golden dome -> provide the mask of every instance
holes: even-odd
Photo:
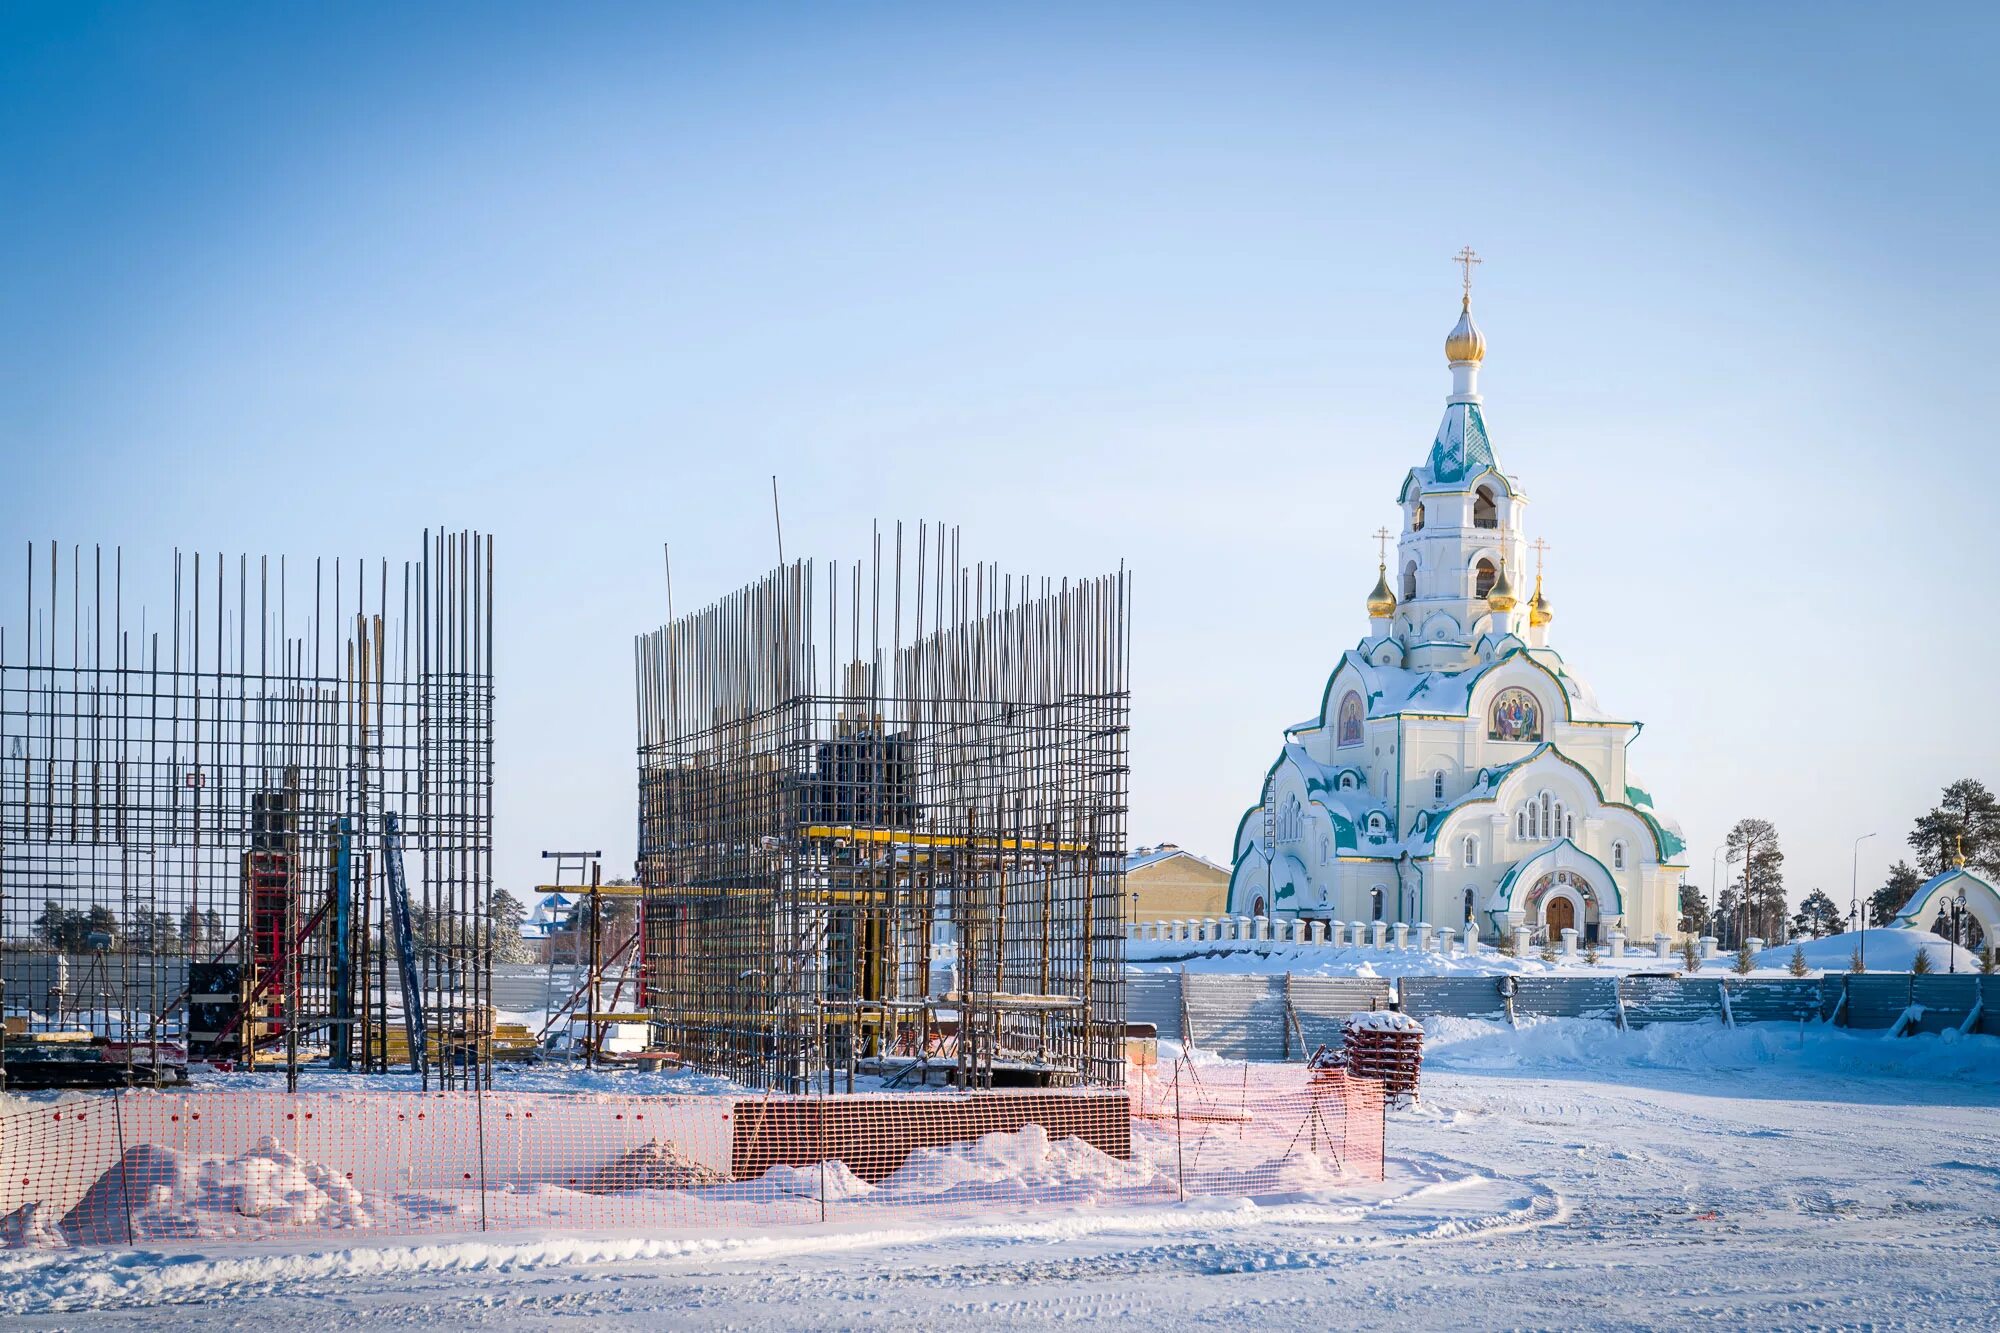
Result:
[[[1463,299],[1461,315],[1457,323],[1447,336],[1445,346],[1448,362],[1456,363],[1460,362],[1477,363],[1482,362],[1486,349],[1486,341],[1483,333],[1474,322],[1469,309],[1469,294]]]
[[[1371,619],[1380,618],[1387,618],[1393,615],[1397,607],[1397,601],[1386,581],[1386,564],[1378,565],[1378,580],[1368,597],[1367,608]]]
[[[1489,607],[1493,612],[1503,614],[1511,611],[1518,603],[1506,575],[1506,570],[1503,562],[1486,598]]]
[[[1529,621],[1532,627],[1545,627],[1553,618],[1552,604],[1544,597],[1541,586],[1541,577],[1538,573],[1534,590],[1529,603]]]

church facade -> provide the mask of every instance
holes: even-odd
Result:
[[[1567,927],[1594,941],[1618,931],[1639,942],[1676,929],[1686,843],[1629,771],[1627,751],[1641,724],[1607,712],[1548,641],[1553,612],[1537,569],[1532,594],[1522,600],[1525,492],[1497,463],[1476,383],[1487,345],[1470,312],[1468,287],[1459,320],[1445,341],[1453,388],[1431,450],[1396,492],[1402,525],[1391,567],[1385,550],[1367,606],[1368,634],[1333,667],[1315,714],[1289,728],[1259,798],[1237,827],[1229,897],[1230,912],[1283,919],[1425,923],[1502,939],[1522,924],[1554,940]]]

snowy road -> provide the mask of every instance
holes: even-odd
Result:
[[[1111,1318],[1151,1326],[1677,1327],[1992,1324],[2000,1285],[2000,1038],[1901,1040],[1818,1031],[1687,1029],[1618,1035],[1602,1025],[1553,1023],[1515,1034],[1468,1024],[1437,1034],[1423,1108],[1391,1118],[1392,1179],[1366,1198],[987,1221],[922,1232],[777,1235],[694,1252],[672,1241],[520,1240],[330,1254],[0,1255],[0,1310],[12,1328],[185,1328],[664,1326],[1040,1326]]]

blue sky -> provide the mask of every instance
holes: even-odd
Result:
[[[1646,720],[1632,770],[1689,832],[1696,881],[1730,820],[1754,813],[1781,826],[1794,888],[1846,892],[1851,837],[1870,830],[1862,877],[1876,879],[1938,787],[1965,774],[2000,783],[1991,515],[2000,475],[1982,411],[1995,390],[1991,7],[1255,6],[6,6],[0,13],[0,537],[0,588],[17,588],[27,539],[115,543],[157,570],[173,548],[402,558],[426,524],[496,532],[500,570],[499,878],[533,884],[541,846],[602,845],[620,867],[632,850],[630,635],[663,619],[662,541],[685,608],[744,582],[772,559],[768,475],[781,476],[788,552],[853,557],[875,517],[956,521],[972,553],[1040,573],[1136,570],[1134,840],[1174,839],[1220,859],[1286,724],[1310,713],[1333,660],[1364,631],[1374,540],[1440,415],[1459,245],[1477,247],[1488,424],[1550,550],[1553,641],[1613,710]]]

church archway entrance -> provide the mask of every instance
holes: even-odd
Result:
[[[1568,897],[1555,897],[1548,904],[1545,920],[1547,929],[1551,938],[1559,938],[1563,930],[1576,928],[1574,905]]]
[[[1529,894],[1527,906],[1530,921],[1538,923],[1545,939],[1558,942],[1564,928],[1575,928],[1586,943],[1598,941],[1600,895],[1582,871],[1575,869],[1557,869],[1539,877]]]

